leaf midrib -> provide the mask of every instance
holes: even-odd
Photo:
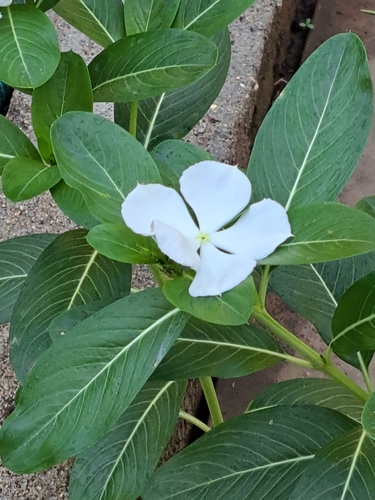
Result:
[[[32,80],[32,79],[25,61],[23,55],[17,36],[13,20],[13,18],[10,7],[7,7],[8,14],[12,32],[14,37],[15,42],[24,68],[30,81]]]
[[[172,69],[179,68],[200,68],[209,67],[209,64],[201,65],[203,64],[196,64],[190,63],[188,64],[177,64],[162,66],[164,67],[150,68],[134,72],[132,72],[110,79],[106,80],[102,83],[98,84],[97,86],[93,87],[93,92],[95,92],[99,89],[106,86],[118,81],[121,81],[128,78],[133,77],[137,77],[144,74],[151,73],[155,73]]]
[[[373,313],[353,323],[340,332],[337,336],[334,337],[331,342],[331,345],[339,339],[351,331],[362,325],[375,319],[375,313]]]
[[[101,492],[99,500],[103,499],[109,482],[122,458],[136,433],[152,409],[163,395],[168,390],[170,386],[176,383],[175,381],[170,381],[164,385],[162,389],[159,390],[157,394],[149,403],[147,407],[144,411],[141,417],[138,421],[133,430],[127,439],[125,444],[122,449],[111,470],[109,473]]]
[[[293,199],[297,191],[303,174],[304,174],[305,168],[309,160],[309,157],[313,147],[320,132],[321,126],[330,102],[331,95],[335,84],[346,48],[347,42],[342,51],[339,62],[337,66],[333,80],[331,84],[323,110],[313,137],[307,151],[296,179],[288,198],[287,202],[285,206],[285,210],[288,211],[293,201]]]
[[[266,469],[271,469],[275,467],[282,466],[289,464],[295,464],[307,460],[311,460],[316,456],[312,454],[311,455],[301,456],[296,457],[291,459],[288,459],[277,462],[270,463],[249,469],[244,470],[232,473],[225,476],[221,476],[212,480],[204,482],[190,488],[184,490],[180,490],[176,493],[172,495],[167,497],[168,500],[184,493],[193,491],[214,483],[238,476]]]
[[[345,483],[342,495],[341,496],[340,500],[345,500],[346,496],[347,491],[348,493],[350,482],[353,476],[357,461],[359,457],[364,440],[367,434],[364,430],[361,436],[358,443],[357,447],[353,456],[353,458],[348,475],[348,477]]]
[[[179,337],[176,342],[182,342],[196,344],[204,344],[211,345],[217,347],[227,347],[232,348],[238,350],[246,350],[258,353],[284,358],[285,358],[285,354],[275,351],[267,350],[269,349],[260,348],[242,344],[235,344],[227,342],[220,342],[218,341],[194,339],[186,337]]]
[[[94,21],[102,30],[106,36],[107,36],[111,43],[113,43],[116,41],[115,40],[111,35],[106,28],[94,14],[94,12],[90,10],[84,2],[81,1],[83,0],[79,0],[83,9],[87,11],[89,15]],[[101,1],[103,0],[99,0]]]
[[[195,18],[188,24],[182,29],[187,30],[203,16],[217,5],[220,1],[221,0],[216,0],[216,1],[203,11]]]

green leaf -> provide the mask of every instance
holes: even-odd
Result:
[[[55,157],[64,180],[68,185],[80,191],[91,214],[101,222],[123,222],[120,213],[121,205],[128,193],[139,183],[145,183],[160,182],[160,177],[156,166],[152,158],[138,141],[123,129],[112,122],[92,113],[76,112],[70,112],[58,119],[52,126],[51,136]]]
[[[354,207],[366,213],[372,217],[375,218],[375,196],[367,196],[369,197],[362,198]]]
[[[335,410],[348,416],[360,423],[363,406],[363,401],[358,398],[345,388],[337,384],[336,381],[325,379],[304,378],[284,381],[270,385],[253,399],[249,405],[246,411],[253,411],[283,405],[316,405]]]
[[[32,234],[34,235],[23,236],[10,239],[0,243],[0,324],[9,323],[14,304],[16,301],[21,287],[35,261],[46,247],[55,239],[56,235],[50,234]]]
[[[356,428],[334,439],[320,450],[308,466],[290,497],[290,500],[299,500],[303,499],[314,500],[322,499],[327,500],[372,500],[375,489],[375,475],[374,471],[375,455],[375,444],[365,433],[362,428]]]
[[[81,323],[67,334],[53,343],[49,350],[43,353],[25,381],[19,394],[16,408],[1,427],[0,440],[1,457],[4,465],[14,472],[25,473],[40,471],[77,454],[95,443],[108,432],[131,403],[176,339],[188,319],[187,315],[169,305],[158,288],[130,295],[108,306]]]
[[[188,289],[192,280],[191,276],[186,275],[166,282],[163,288],[163,292],[167,299],[175,306],[197,318],[216,324],[229,325],[241,325],[247,323],[251,313],[256,293],[253,278],[250,276],[238,286],[220,296],[204,297],[193,297],[189,294]]]
[[[163,184],[178,190],[180,189],[179,180],[185,169],[199,162],[207,160],[214,160],[214,157],[209,153],[190,143],[179,140],[168,140],[159,144],[151,153],[151,155],[155,161],[159,170]]]
[[[118,498],[121,491],[121,498],[134,499],[141,495],[146,484],[154,471],[163,450],[167,443],[177,419],[182,400],[186,387],[186,381],[178,382],[147,383],[110,432],[92,448],[79,455],[75,461],[70,481],[69,492],[69,500],[81,500],[85,498],[93,500]]]
[[[6,197],[14,203],[30,199],[42,193],[57,184],[62,178],[57,166],[48,167],[41,162],[26,158],[20,157],[16,157],[8,162],[3,171],[2,184],[3,191]]]
[[[93,217],[89,211],[82,195],[80,191],[69,186],[62,180],[52,188],[50,192],[55,202],[62,211],[73,221],[78,225],[88,229],[90,229],[100,223]]]
[[[319,47],[307,60],[295,75],[277,100],[264,120],[256,138],[248,169],[248,175],[253,183],[253,196],[256,201],[266,198],[274,199],[287,208],[317,202],[335,200],[349,179],[363,151],[371,126],[373,111],[373,93],[366,53],[360,39],[353,33],[335,35]]]
[[[0,174],[2,174],[3,169],[9,161],[16,157],[20,157],[32,159],[37,161],[41,160],[39,153],[31,142],[23,132],[15,125],[11,121],[0,115]]]
[[[168,92],[156,97],[143,100],[138,102],[137,138],[147,149],[152,150],[157,144],[168,139],[182,139],[205,114],[219,93],[226,79],[230,60],[231,44],[228,29],[224,29],[210,39],[218,48],[218,58],[215,67],[197,81],[181,89]],[[130,111],[131,107],[130,103],[115,103],[115,121],[125,129],[129,129]]]
[[[365,403],[363,410],[362,417],[361,421],[364,429],[372,439],[375,439],[375,393],[372,393]]]
[[[161,93],[183,87],[197,80],[215,66],[217,59],[217,49],[214,43],[203,36],[196,33],[172,29],[164,29],[130,36],[118,41],[110,46],[94,58],[89,67],[93,89],[94,101],[125,102],[136,101],[161,94]]]
[[[190,0],[181,0],[179,9],[175,20],[174,27],[194,31],[209,37],[228,25],[253,4],[256,0],[202,0],[198,2],[193,2]]]
[[[355,283],[350,287],[340,299],[332,320],[332,325],[333,339],[331,345],[335,352],[347,354],[355,354],[359,351],[364,350],[375,350],[375,273],[372,272]]]
[[[252,324],[241,325],[236,327],[215,325],[191,318],[175,343],[154,374],[155,379],[174,380],[185,378],[194,378],[204,376],[212,376],[222,378],[230,378],[244,376],[262,370],[283,360],[283,350],[275,340],[267,332]]]
[[[124,17],[124,8],[122,0],[60,0],[54,10],[70,24],[86,35],[101,46],[106,47],[125,36]]]
[[[45,83],[54,74],[60,59],[60,54],[58,38],[53,24],[43,12],[28,5],[13,5],[6,8],[0,8],[0,12],[3,16],[0,25],[0,79],[14,87],[26,88],[35,88]]]
[[[81,56],[70,51],[62,53],[59,65],[53,76],[42,86],[34,90],[31,109],[32,113],[32,122],[35,134],[38,141],[39,150],[48,164],[54,161],[50,137],[50,129],[53,122],[59,117],[69,111],[92,111],[93,106],[93,102],[90,79],[86,65]]]
[[[375,261],[375,252],[331,262],[312,265],[298,266],[281,266],[272,271],[270,281],[271,290],[278,294],[286,304],[303,317],[309,320],[315,327],[326,344],[330,344],[332,337],[331,323],[338,301],[343,294],[353,283],[373,270]],[[350,364],[360,369],[359,361],[357,356],[340,354],[340,357]],[[370,362],[373,354],[368,351],[362,351],[362,358],[367,366]]]
[[[34,5],[38,7],[37,8],[45,12],[48,10],[53,8],[60,0],[34,0]]]
[[[61,313],[54,318],[49,325],[48,332],[51,340],[54,341],[64,335],[81,322],[101,309],[107,306],[112,301],[107,299],[108,300],[100,300],[87,303],[83,305],[66,310]]]
[[[86,230],[73,230],[65,233],[55,239],[42,253],[30,271],[23,285],[14,308],[11,320],[10,337],[11,343],[10,358],[18,379],[22,384],[27,374],[42,352],[46,350],[51,344],[48,329],[50,323],[61,312],[86,303],[99,300],[113,301],[129,293],[130,289],[131,273],[130,266],[113,262],[99,255],[86,243]]]
[[[260,262],[261,264],[274,265],[285,265],[308,264],[341,259],[370,252],[375,250],[375,220],[361,211],[336,203],[331,202],[297,207],[289,211],[288,215],[294,237],[282,245],[272,254]]]
[[[354,422],[343,415],[332,410],[315,406],[299,406],[293,407],[281,406],[242,415],[229,420],[209,432],[160,467],[150,481],[142,500],[168,500],[173,498],[214,500],[227,497],[231,500],[258,499],[275,499],[286,500],[306,467],[319,449],[333,438],[340,435],[354,427]]]
[[[124,7],[125,9],[125,24],[127,36],[143,32],[159,30],[160,29],[169,28],[174,20],[177,10],[179,6],[180,0],[126,0]]]
[[[127,263],[142,264],[155,263],[164,258],[163,254],[159,250],[153,238],[143,236],[136,234],[123,224],[111,224],[109,223],[96,226],[88,233],[87,240],[90,245],[102,255],[114,260]]]

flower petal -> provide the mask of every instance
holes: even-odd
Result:
[[[227,229],[211,235],[210,240],[214,245],[223,250],[235,254],[246,254],[258,261],[273,253],[276,248],[287,239],[292,236],[291,229],[287,214],[284,208],[278,203],[269,199],[265,199],[250,206],[233,226]]]
[[[136,188],[129,193],[122,205],[121,212],[123,218],[127,226],[134,232],[145,236],[149,236],[154,234],[151,228],[152,222],[156,219],[168,225],[177,229],[189,237],[195,237],[199,232],[181,196],[174,190],[159,184],[150,184],[144,185],[138,184]]]
[[[195,238],[189,238],[183,235],[180,231],[157,220],[152,223],[152,228],[156,238],[157,243],[161,251],[171,259],[180,264],[196,270],[200,267],[200,258],[197,251],[201,243]]]
[[[180,179],[181,192],[187,202],[193,209],[197,217],[199,225],[201,231],[209,233],[217,231],[239,214],[249,203],[251,194],[251,184],[247,177],[237,167],[213,161],[202,161],[186,169]]]
[[[200,266],[189,288],[190,295],[194,297],[220,295],[238,285],[250,275],[256,264],[255,260],[245,255],[233,255],[222,252],[210,243],[206,243],[201,246],[200,253]]]

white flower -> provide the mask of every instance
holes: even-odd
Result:
[[[5,7],[10,6],[13,0],[0,0],[0,7]]]
[[[251,195],[251,184],[247,177],[236,167],[212,161],[203,161],[186,169],[180,179],[180,188],[183,199],[174,189],[158,184],[138,185],[126,198],[122,205],[122,215],[126,224],[133,232],[146,236],[153,236],[162,252],[177,263],[195,270],[196,274],[189,288],[190,295],[194,297],[220,295],[238,285],[250,275],[258,261],[268,256],[283,242],[292,235],[286,211],[281,205],[271,199],[265,199],[248,207]],[[226,229],[221,229],[246,209],[235,223]],[[190,214],[185,202],[190,206],[196,216],[196,223]]]

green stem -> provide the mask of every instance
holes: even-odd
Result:
[[[312,349],[272,318],[264,308],[260,308],[256,306],[253,310],[252,314],[255,319],[283,342],[285,343],[293,349],[305,359],[310,361],[314,368],[329,376],[337,381],[341,385],[348,389],[361,399],[365,400],[368,398],[368,394],[330,362],[327,361],[324,357],[319,355],[316,351]]]
[[[133,101],[131,104],[130,119],[129,128],[129,132],[132,136],[136,137],[137,127],[138,107],[138,101]]]
[[[330,363],[331,361],[332,351],[333,353],[331,345],[328,345],[326,352],[324,355],[324,359],[325,358],[327,363]]]
[[[374,393],[374,387],[371,380],[367,369],[363,360],[362,354],[358,351],[357,355],[361,369],[362,374],[367,388],[370,393]]]
[[[148,266],[152,273],[156,282],[161,289],[166,282],[167,278],[161,267],[156,264],[149,264]]]
[[[200,377],[199,379],[205,396],[211,417],[213,426],[215,427],[219,425],[224,422],[220,406],[218,400],[215,388],[211,377]]]
[[[212,429],[200,420],[186,412],[182,410],[180,410],[179,415],[179,417],[194,425],[199,428],[204,432],[208,432]]]
[[[262,306],[266,305],[265,304],[266,297],[269,279],[270,273],[270,266],[268,265],[263,268],[260,284],[259,287],[259,299]]]

